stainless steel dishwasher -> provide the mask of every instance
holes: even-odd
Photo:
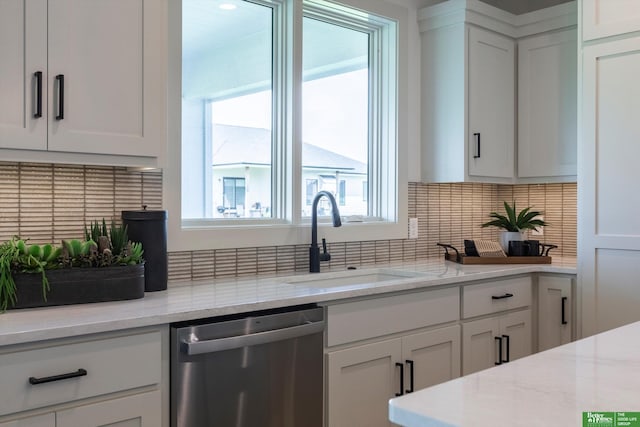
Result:
[[[294,310],[276,310],[252,313],[239,318],[230,316],[191,323],[179,323],[171,325],[171,427],[322,427],[323,399],[323,350],[324,310],[317,307],[299,307]]]

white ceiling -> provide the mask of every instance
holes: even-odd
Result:
[[[272,34],[271,24],[272,8],[240,0],[183,0],[182,34],[183,72],[188,76],[183,82],[183,95],[190,98],[222,98],[264,90],[271,86],[272,58],[271,50]],[[304,47],[303,52],[304,80],[310,80],[343,72],[366,68],[368,63],[368,34],[305,17],[303,28]],[[220,5],[225,3],[237,5],[235,10],[221,10]]]

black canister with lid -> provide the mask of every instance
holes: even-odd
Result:
[[[143,251],[143,257],[145,260],[145,292],[159,291],[167,289],[168,266],[167,253],[167,211],[161,210],[157,211],[147,210],[145,205],[141,211],[121,211],[122,223],[127,226],[129,240],[142,243]]]

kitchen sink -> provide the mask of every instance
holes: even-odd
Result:
[[[307,276],[285,281],[285,283],[293,285],[315,288],[331,288],[345,286],[367,285],[406,279],[425,276],[425,273],[408,272],[389,270],[372,270],[367,271],[351,271],[340,274],[332,273],[323,274],[322,277],[307,277]]]

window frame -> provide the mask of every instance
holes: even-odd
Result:
[[[272,188],[274,193],[273,218],[256,220],[251,218],[199,220],[182,220],[181,215],[181,37],[182,1],[169,2],[169,88],[168,122],[169,136],[167,166],[163,174],[163,193],[164,205],[170,212],[168,224],[169,251],[286,245],[308,243],[310,233],[309,218],[302,218],[302,209],[305,205],[302,194],[301,144],[292,141],[301,141],[302,52],[302,20],[304,16],[320,16],[345,21],[345,16],[338,12],[341,5],[361,11],[369,21],[365,26],[377,31],[376,44],[369,43],[373,54],[377,56],[382,45],[386,46],[381,55],[393,55],[392,67],[382,57],[383,70],[376,69],[370,72],[380,73],[379,84],[373,90],[377,98],[370,105],[382,105],[385,98],[390,106],[388,110],[376,115],[372,128],[372,138],[381,138],[388,141],[370,152],[370,165],[376,164],[380,181],[374,192],[369,184],[369,199],[380,215],[361,222],[349,222],[348,217],[340,229],[332,228],[321,219],[319,233],[331,241],[350,241],[367,240],[406,238],[407,231],[407,121],[408,105],[407,9],[379,0],[345,0],[339,3],[322,0],[250,0],[259,4],[276,5],[280,13],[274,13],[274,36],[278,34],[278,42],[274,43],[274,84],[273,91],[274,113],[273,139],[285,142],[273,145],[273,180]]]

